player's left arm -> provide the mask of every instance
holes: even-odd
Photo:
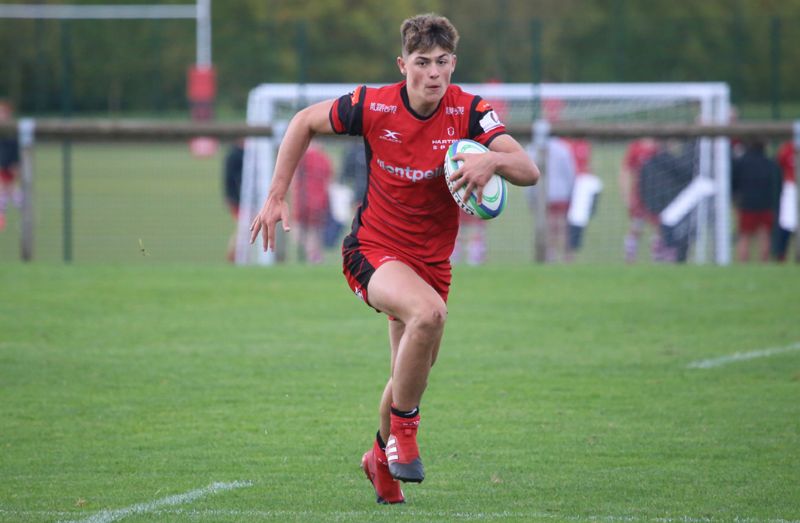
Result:
[[[540,176],[540,171],[525,150],[514,138],[506,134],[501,134],[493,139],[489,145],[489,152],[482,154],[459,154],[452,156],[454,160],[463,162],[460,168],[451,175],[450,180],[454,182],[453,191],[466,186],[464,198],[468,199],[470,194],[475,190],[479,203],[482,199],[482,190],[494,173],[498,173],[510,183],[520,186],[527,186],[536,184]]]
[[[539,170],[524,148],[511,136],[507,134],[503,134],[496,137],[489,145],[490,152],[486,155],[488,160],[494,162],[494,172],[500,174],[509,182],[518,186],[527,186],[534,185],[538,182],[540,175]]]

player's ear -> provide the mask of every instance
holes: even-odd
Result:
[[[456,65],[457,61],[457,57],[456,54],[452,54],[452,69],[454,72]]]
[[[406,74],[406,65],[404,60],[402,56],[398,56],[396,60],[397,65],[402,75],[405,76]]]

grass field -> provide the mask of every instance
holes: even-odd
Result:
[[[7,521],[548,521],[657,521],[661,522],[800,521],[800,325],[797,318],[800,283],[795,267],[500,266],[456,269],[443,348],[423,404],[420,441],[428,475],[423,484],[406,486],[407,505],[379,507],[358,465],[376,430],[376,408],[387,370],[386,321],[350,295],[336,267],[233,268],[224,266],[0,264],[0,520]],[[750,359],[730,357],[748,352]]]
[[[72,180],[72,260],[76,262],[144,263],[140,251],[140,241],[158,262],[224,263],[228,237],[235,226],[222,197],[222,154],[206,159],[194,158],[185,144],[98,144],[74,143],[70,148]],[[34,164],[35,260],[55,262],[63,259],[64,246],[63,163],[63,150],[59,144],[45,143],[36,146]],[[10,212],[8,229],[0,234],[0,261],[18,260],[20,219],[18,212]]]

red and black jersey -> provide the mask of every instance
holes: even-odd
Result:
[[[506,131],[490,104],[454,85],[450,85],[436,110],[430,116],[424,117],[414,112],[409,103],[404,81],[399,83],[379,88],[360,86],[351,93],[336,100],[331,108],[330,119],[333,130],[339,134],[359,135],[364,137],[368,170],[367,192],[354,220],[351,236],[360,243],[384,246],[413,256],[427,263],[437,263],[449,260],[458,230],[459,209],[448,189],[444,177],[443,160],[446,149],[458,139],[469,138],[488,146],[492,140]]]

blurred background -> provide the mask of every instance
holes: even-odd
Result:
[[[433,11],[447,15],[461,32],[457,80],[466,84],[495,79],[505,82],[727,82],[741,118],[786,118],[797,115],[800,77],[795,68],[800,61],[800,0],[705,0],[701,2],[678,2],[666,0],[497,0],[490,2],[470,0],[410,1],[406,0],[310,1],[216,0],[211,4],[213,61],[218,77],[217,115],[221,118],[243,119],[249,90],[264,82],[316,83],[339,82],[385,83],[399,79],[394,60],[399,51],[399,24],[413,13]],[[0,19],[0,48],[4,49],[0,94],[11,99],[19,111],[29,115],[61,114],[67,101],[75,113],[103,116],[153,115],[182,117],[186,108],[186,70],[195,60],[195,23],[191,20],[45,20]],[[125,1],[25,2],[29,4],[172,4],[176,2],[126,0]]]
[[[800,45],[800,0],[705,0],[697,3],[666,0],[431,0],[325,0],[311,1],[217,0],[210,3],[210,78],[191,86],[190,78],[197,73],[197,23],[191,19],[34,19],[0,18],[0,46],[3,50],[0,96],[13,107],[15,117],[188,120],[198,108],[188,100],[198,88],[212,98],[196,118],[244,123],[249,93],[258,85],[274,83],[389,83],[400,79],[394,60],[400,48],[399,25],[408,15],[432,11],[449,16],[461,34],[455,83],[723,82],[728,85],[735,118],[741,120],[792,120],[800,117]],[[194,262],[225,263],[234,222],[225,195],[224,168],[231,144],[223,143],[199,154],[183,144],[164,144],[154,140],[150,143],[43,143],[36,146],[36,260],[55,261]],[[595,144],[592,168],[606,184],[598,214],[604,233],[586,231],[586,247],[575,261],[621,262],[626,224],[625,205],[616,185],[626,143]],[[533,227],[523,195],[511,199],[519,214],[504,225],[517,231],[512,238],[489,236],[487,258],[504,261],[530,261],[531,247],[502,247],[528,240]],[[0,261],[19,260],[19,220],[10,210],[4,232],[0,233]],[[342,181],[347,144],[335,140],[320,144],[329,156],[331,182]],[[176,5],[171,1],[71,1],[72,5]],[[337,264],[337,243],[328,246],[321,261]],[[289,260],[307,260],[301,244],[288,248]],[[43,1],[24,5],[63,5],[69,2]],[[772,155],[779,144],[767,144]]]

